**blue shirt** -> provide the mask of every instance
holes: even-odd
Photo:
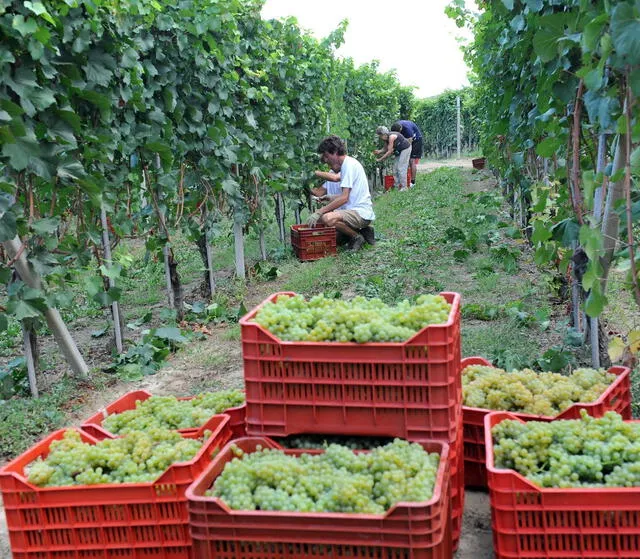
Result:
[[[414,138],[417,140],[421,140],[423,137],[421,131],[417,125],[413,122],[408,120],[400,120],[396,122],[402,126],[401,133],[407,138]]]

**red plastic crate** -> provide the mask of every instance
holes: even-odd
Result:
[[[640,554],[640,488],[540,488],[512,469],[498,469],[494,466],[491,428],[506,419],[523,420],[515,415],[505,412],[493,412],[485,417],[488,486],[491,508],[495,559],[548,559],[552,558],[575,559],[581,558],[600,559],[638,558]]]
[[[213,454],[230,440],[229,418],[223,414],[212,418],[205,426],[214,432],[192,460],[172,465],[153,482],[53,487],[41,488],[29,483],[24,474],[24,468],[37,458],[47,456],[51,442],[62,438],[67,430],[56,431],[0,470],[0,489],[3,498],[9,537],[14,559],[145,559],[153,557],[163,559],[190,559],[191,539],[189,532],[186,489],[209,464]],[[79,429],[80,436],[84,442],[95,444],[98,440]],[[183,436],[187,438],[198,438],[203,435],[203,431]]]
[[[429,501],[414,503],[398,503],[384,514],[306,513],[275,511],[247,511],[231,510],[219,498],[203,496],[234,455],[229,444],[222,450],[207,469],[187,490],[190,524],[193,541],[194,556],[201,559],[301,559],[327,557],[334,559],[450,559],[452,555],[448,519],[449,509],[448,444],[440,442],[422,442],[422,446],[429,452],[438,452],[441,456],[433,496]],[[253,452],[259,444],[264,448],[282,448],[269,438],[243,438],[234,443],[246,452]],[[286,454],[319,453],[324,451],[286,450]]]
[[[303,224],[291,225],[291,241],[294,252],[301,261],[317,260],[326,256],[337,254],[337,240],[335,227],[318,226],[312,227]]]
[[[395,179],[394,175],[385,175],[383,185],[384,183],[384,190],[387,191],[392,190],[395,184]],[[407,177],[405,186],[409,187],[411,182],[411,171],[410,166],[407,170]]]
[[[448,442],[455,440],[461,411],[460,354],[460,295],[456,293],[440,293],[453,306],[448,320],[445,324],[426,326],[406,342],[388,343],[289,342],[280,340],[252,320],[261,306],[281,295],[295,295],[291,293],[275,293],[241,319],[241,326],[247,406],[247,434],[280,437],[297,434],[323,434],[400,437],[410,440],[441,440]]]
[[[463,449],[462,422],[462,417],[460,417],[459,429],[455,441],[450,443],[451,483],[451,527],[452,547],[453,551],[457,550],[461,534],[464,508],[465,494],[465,465]]]
[[[576,403],[554,417],[542,416],[514,412],[515,416],[524,420],[551,421],[555,419],[578,419],[580,415],[580,409],[585,409],[592,417],[601,417],[607,411],[615,411],[627,419],[631,419],[631,401],[630,368],[615,365],[607,370],[618,377],[603,394],[596,401],[589,403]],[[465,485],[469,487],[486,487],[485,442],[484,422],[486,415],[494,410],[463,406],[463,419],[465,474]],[[468,366],[473,365],[491,366],[490,362],[480,357],[472,357],[461,360],[461,371]]]
[[[106,438],[114,435],[103,427],[103,421],[108,415],[117,414],[130,410],[135,409],[137,401],[144,401],[152,397],[152,394],[144,390],[137,390],[125,394],[86,420],[81,426],[84,431],[99,439]],[[227,409],[222,414],[229,416],[228,426],[232,432],[232,437],[235,438],[246,436],[245,420],[246,406],[244,403],[243,405]],[[201,428],[181,429],[177,431],[185,435],[200,432]],[[178,400],[185,401],[192,399],[193,397],[188,397],[178,398]]]
[[[484,157],[480,157],[482,158],[478,158],[472,159],[472,164],[473,168],[479,170],[484,169],[486,162],[486,158]]]

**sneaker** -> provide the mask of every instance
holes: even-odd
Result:
[[[411,182],[409,188],[414,188],[416,183],[415,182]]]
[[[409,189],[405,186],[398,188],[398,191],[401,192],[407,191]]]
[[[350,251],[355,252],[359,251],[365,243],[365,238],[361,235],[359,234],[353,238],[351,245],[349,249]]]
[[[370,245],[374,245],[376,241],[375,238],[375,233],[373,227],[369,226],[366,227],[360,230],[360,234],[362,235],[365,240],[366,243]]]

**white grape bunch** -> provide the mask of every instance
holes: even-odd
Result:
[[[417,298],[415,304],[405,300],[395,306],[389,306],[377,298],[371,299],[356,297],[349,301],[327,298],[322,295],[316,296],[307,301],[300,295],[291,296],[280,295],[275,302],[267,302],[256,314],[254,321],[284,341],[338,342],[404,342],[427,325],[445,323],[449,317],[451,306],[441,295],[422,295]]]
[[[172,464],[191,460],[198,452],[203,444],[202,440],[182,438],[178,432],[160,429],[151,429],[145,432],[140,431],[128,434],[120,438],[103,440],[93,444],[83,442],[78,432],[73,430],[66,431],[62,439],[53,441],[50,446],[49,455],[44,459],[38,458],[24,469],[29,482],[40,487],[105,484],[110,483],[136,483],[153,481]],[[209,437],[211,433],[207,432],[204,437]]]
[[[256,452],[244,453],[239,447],[234,447],[235,458],[228,462],[206,495],[218,497],[234,510],[265,510],[311,512],[333,512],[381,514],[400,501],[421,502],[432,498],[440,458],[437,453],[428,453],[418,444],[396,439],[391,443],[374,449],[368,453],[355,453],[343,445],[329,444],[324,453],[317,455],[303,454],[298,457],[285,454],[282,450],[258,448]]]
[[[625,422],[617,412],[607,412],[602,418],[593,418],[581,409],[581,420],[557,420],[549,422],[532,421],[524,423],[514,420],[504,420],[491,429],[494,442],[494,463],[496,468],[513,469],[541,487],[640,487],[640,423]]]
[[[462,378],[464,405],[471,407],[546,416],[555,416],[575,403],[588,403],[597,400],[609,387],[617,377],[603,369],[598,370],[586,368],[575,369],[570,375],[548,372],[536,372],[530,369],[515,370],[510,372],[491,366],[471,365],[462,370]]]
[[[153,396],[143,401],[137,401],[134,409],[115,414],[108,415],[103,421],[103,427],[113,434],[122,434],[153,429],[168,429],[173,430],[195,428],[204,424],[211,416],[221,413],[230,408],[244,404],[245,396],[241,390],[225,390],[223,391],[203,393],[187,400],[179,400],[174,396]]]

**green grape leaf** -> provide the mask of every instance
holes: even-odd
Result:
[[[533,224],[533,232],[531,238],[531,242],[534,244],[544,243],[545,242],[552,238],[552,232],[549,227],[546,223],[540,220],[536,220]]]
[[[541,156],[549,158],[553,156],[561,146],[562,142],[560,138],[554,137],[547,137],[536,145],[536,153]]]
[[[99,338],[105,335],[109,330],[109,326],[108,325],[98,330],[95,330],[91,331],[91,337],[94,338]]]
[[[583,31],[582,42],[583,49],[587,52],[593,52],[597,48],[601,34],[608,19],[607,14],[601,14],[586,24]]]
[[[636,355],[640,350],[640,330],[631,330],[628,334],[627,338],[630,351]]]
[[[183,335],[179,328],[173,327],[163,327],[153,330],[152,332],[156,337],[170,341],[174,343],[184,343],[189,340]]]
[[[592,289],[587,298],[585,305],[585,310],[586,314],[590,317],[595,317],[599,316],[607,303],[607,298],[599,292],[599,289]]]
[[[618,55],[624,59],[627,64],[635,65],[640,64],[640,15],[638,7],[625,2],[621,2],[616,5],[613,10],[611,20],[611,35],[614,47]]]
[[[621,337],[617,336],[610,339],[608,345],[608,355],[612,363],[619,362],[623,357],[626,346],[625,342],[623,341]]]
[[[12,22],[12,27],[18,31],[23,37],[30,35],[36,32],[38,28],[37,21],[29,17],[25,19],[24,15],[14,15]]]
[[[53,217],[51,218],[46,218],[34,221],[32,224],[32,228],[34,232],[40,235],[55,233],[60,223],[60,219],[57,217]]]
[[[17,231],[17,222],[16,215],[11,211],[6,211],[0,219],[0,242],[4,242],[12,239],[16,237]]]
[[[549,62],[557,57],[559,50],[559,42],[565,35],[565,28],[566,16],[561,13],[544,16],[539,18],[538,29],[533,38],[534,53],[541,58],[542,62]]]
[[[15,301],[10,301],[7,305],[7,309],[12,312],[16,319],[19,321],[30,318],[37,318],[41,316],[41,312],[34,306],[27,302],[23,300],[19,300]]]

